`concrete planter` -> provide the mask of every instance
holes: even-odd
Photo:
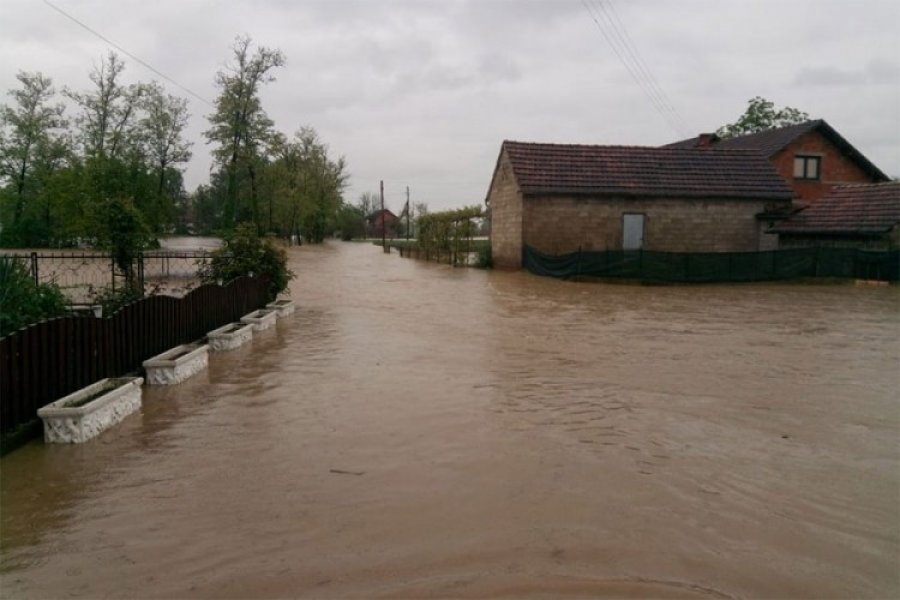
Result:
[[[278,318],[286,317],[294,312],[295,306],[291,300],[284,299],[280,299],[268,304],[265,307],[276,311]]]
[[[230,350],[238,347],[251,340],[254,328],[252,324],[240,323],[232,323],[216,329],[208,333],[207,337],[210,349],[215,352]]]
[[[266,308],[256,310],[242,317],[240,321],[247,324],[252,324],[256,332],[266,330],[274,325],[278,316],[276,311],[272,309]]]
[[[187,344],[176,347],[145,361],[143,365],[146,370],[148,385],[171,385],[180,383],[208,367],[208,345]]]
[[[43,420],[44,430],[44,439],[46,443],[83,443],[118,423],[141,407],[141,387],[144,380],[138,376],[124,378],[104,379],[39,409],[38,416]]]

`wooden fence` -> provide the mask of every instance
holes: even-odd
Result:
[[[172,347],[199,339],[212,330],[233,321],[266,304],[269,282],[263,278],[241,277],[223,286],[211,284],[201,286],[181,298],[154,295],[134,303],[105,318],[71,316],[45,321],[20,330],[0,339],[0,435],[36,418],[38,408],[103,378],[121,376],[140,369],[143,361]]]

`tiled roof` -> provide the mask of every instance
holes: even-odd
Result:
[[[373,221],[379,217],[383,214],[385,219],[390,218],[396,218],[396,216],[393,212],[388,209],[379,209],[367,215],[366,220]]]
[[[751,134],[722,139],[715,144],[720,148],[743,149],[755,149],[770,157],[775,154],[801,136],[814,130],[825,122],[822,120],[813,120],[798,124]]]
[[[692,148],[699,147],[721,149],[733,149],[756,150],[768,157],[773,156],[802,135],[817,130],[827,139],[853,160],[876,181],[886,181],[890,179],[823,119],[818,119],[780,128],[767,130],[756,133],[728,138],[713,137],[708,145],[701,145],[701,139],[708,138],[711,133],[665,145],[664,148]]]
[[[519,186],[523,194],[588,195],[611,195],[767,199],[791,199],[794,194],[791,188],[778,174],[766,158],[754,151],[711,151],[707,149],[679,149],[619,146],[569,145],[505,141],[502,150],[509,158]]]
[[[900,182],[848,185],[837,186],[811,206],[772,229],[775,233],[867,234],[883,233],[900,224]]]
[[[711,146],[721,149],[735,149],[756,150],[768,157],[773,155],[802,135],[815,129],[825,121],[819,120],[814,120],[777,129],[770,129],[756,133],[727,138],[713,137]],[[665,147],[689,148],[698,147],[702,136],[696,137],[666,145]]]

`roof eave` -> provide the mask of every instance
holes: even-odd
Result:
[[[521,193],[525,196],[577,196],[605,198],[626,196],[627,197],[681,198],[753,200],[790,201],[794,198],[793,192],[764,193],[756,192],[736,193],[692,192],[660,190],[603,189],[579,188],[522,188]]]
[[[893,225],[888,227],[874,228],[837,229],[821,228],[792,228],[776,227],[769,230],[773,233],[799,235],[828,235],[837,237],[856,236],[876,236],[888,233],[893,229]]]

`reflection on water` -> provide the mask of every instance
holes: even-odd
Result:
[[[2,458],[0,581],[4,597],[561,597],[896,597],[900,592],[900,401],[897,394],[900,350],[898,289],[784,285],[638,287],[558,282],[521,273],[481,272],[401,259],[367,245],[332,244],[290,249],[297,312],[244,348],[211,357],[209,371],[175,388],[146,388],[143,412],[83,447],[28,446]]]

